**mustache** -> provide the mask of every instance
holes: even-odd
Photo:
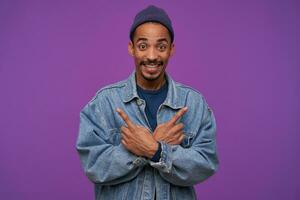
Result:
[[[152,60],[146,59],[148,60],[144,60],[140,62],[140,65],[163,65],[163,61],[157,60],[158,59]]]

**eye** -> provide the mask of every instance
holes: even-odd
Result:
[[[165,51],[167,47],[165,44],[160,44],[158,47],[159,51]]]
[[[138,45],[138,48],[141,50],[145,50],[147,47],[148,46],[144,43],[142,43]]]

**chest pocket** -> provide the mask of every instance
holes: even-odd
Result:
[[[121,134],[119,129],[115,128],[113,129],[109,129],[108,133],[109,131],[109,134],[108,139],[109,143],[114,145],[115,146],[119,145],[121,142]]]
[[[188,131],[184,131],[185,137],[181,144],[182,147],[187,148],[191,147],[193,142],[195,138],[195,136],[196,134],[192,132]]]

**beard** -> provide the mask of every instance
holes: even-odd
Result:
[[[154,81],[160,78],[160,74],[157,76],[152,77],[148,77],[146,76],[142,73],[143,78],[148,81]]]

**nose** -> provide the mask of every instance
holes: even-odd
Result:
[[[151,48],[149,48],[148,51],[147,58],[150,60],[155,60],[159,57],[158,56],[156,49],[153,47]]]

